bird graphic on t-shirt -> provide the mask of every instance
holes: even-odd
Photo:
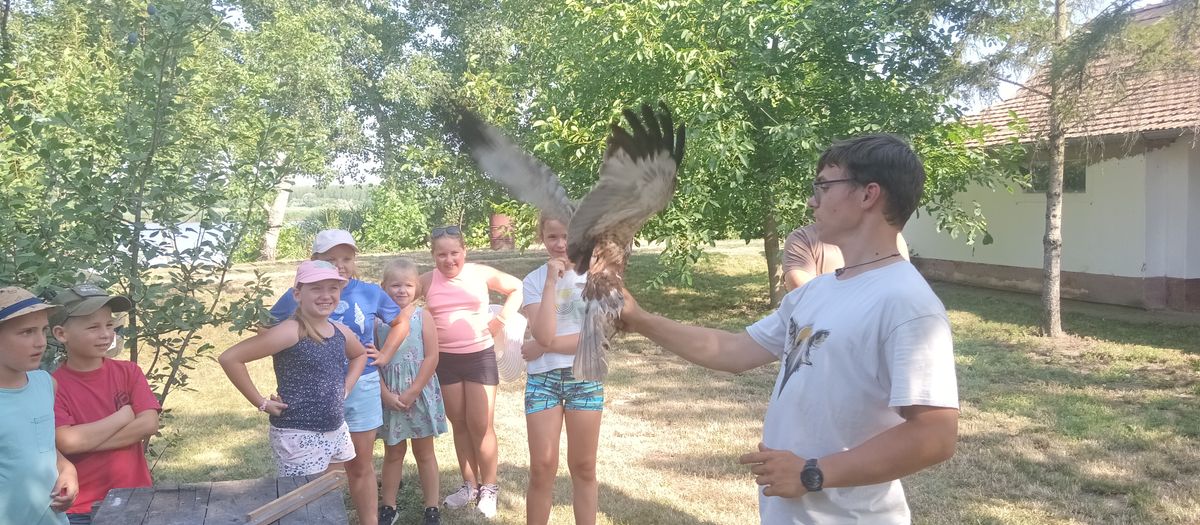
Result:
[[[778,396],[794,373],[803,365],[812,366],[811,357],[812,351],[816,349],[830,336],[830,330],[821,330],[814,332],[811,324],[800,327],[793,320],[789,320],[787,346],[783,364],[783,374],[777,394]]]

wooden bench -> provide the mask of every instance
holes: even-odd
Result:
[[[111,490],[97,510],[92,525],[239,525],[248,523],[248,515],[263,516],[262,507],[321,477],[317,475],[302,477],[284,477],[188,484],[165,484],[147,488]],[[300,500],[301,507],[279,518],[279,525],[349,524],[342,490],[332,490],[306,503]]]

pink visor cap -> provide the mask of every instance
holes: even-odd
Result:
[[[336,280],[344,282],[348,280],[340,276],[336,267],[325,261],[310,260],[302,262],[298,267],[296,274],[295,285],[313,283],[328,280]]]

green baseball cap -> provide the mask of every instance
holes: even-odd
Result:
[[[133,302],[128,298],[120,295],[114,296],[94,284],[82,284],[63,289],[50,290],[45,293],[51,304],[59,307],[52,315],[50,319],[51,326],[57,326],[63,324],[68,318],[90,315],[106,305],[114,312],[125,312],[133,309]]]

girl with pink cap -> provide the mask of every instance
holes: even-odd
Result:
[[[326,261],[305,261],[299,265],[293,290],[297,307],[292,317],[259,334],[238,343],[221,354],[219,362],[232,383],[253,406],[270,415],[269,441],[281,476],[301,476],[321,473],[336,465],[354,459],[355,452],[343,412],[344,401],[353,388],[367,362],[366,350],[352,331],[344,325],[328,320],[338,303],[347,278],[340,276],[336,267]],[[262,394],[251,379],[245,363],[272,356],[278,391],[270,396]]]

